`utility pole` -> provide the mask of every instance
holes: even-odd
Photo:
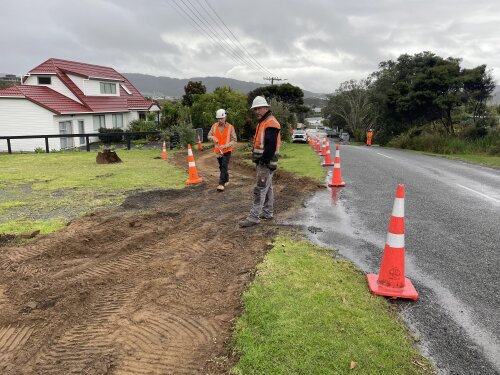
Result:
[[[288,79],[284,79],[276,77],[265,77],[262,79],[266,80],[271,81],[271,85],[273,85],[274,81],[279,81],[286,80]]]

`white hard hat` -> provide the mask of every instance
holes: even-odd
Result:
[[[263,96],[256,96],[253,101],[252,104],[251,108],[266,107],[270,107],[266,100]]]
[[[219,119],[223,118],[227,116],[227,112],[223,109],[218,109],[216,112],[216,118]]]

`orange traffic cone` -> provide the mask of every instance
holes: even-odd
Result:
[[[199,134],[198,135],[198,150],[202,150],[202,145],[201,140]]]
[[[322,146],[320,155],[318,155],[322,157],[326,156],[327,140],[326,138],[323,138]]]
[[[195,163],[194,158],[190,144],[188,144],[188,156],[189,172],[189,176],[187,182],[186,180],[186,184],[194,184],[202,182],[202,178],[199,177],[197,171]]]
[[[167,157],[166,148],[166,144],[164,140],[162,148],[162,152],[161,159],[166,159]]]
[[[340,154],[339,145],[337,145],[336,148],[336,152],[334,162],[334,166],[332,176],[332,181],[327,185],[330,187],[341,187],[345,186],[345,182],[342,179],[341,173]]]
[[[404,262],[404,185],[399,183],[397,190],[390,222],[379,274],[367,274],[369,288],[373,294],[398,298],[406,298],[414,300],[418,300],[418,293],[409,279],[405,277]]]
[[[314,151],[316,152],[320,152],[321,151],[320,147],[320,143],[319,138],[320,137],[316,136],[316,140],[315,147]]]
[[[326,151],[325,160],[322,164],[322,166],[333,166],[334,164],[331,159],[331,153],[329,145],[328,144]]]

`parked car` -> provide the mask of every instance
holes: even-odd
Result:
[[[339,135],[337,131],[332,129],[328,127],[325,127],[325,132],[326,130],[327,137],[332,138],[339,138]]]
[[[346,143],[349,142],[350,137],[349,133],[345,132],[343,132],[340,137],[341,141],[346,142]]]
[[[306,131],[303,129],[294,129],[292,137],[292,142],[301,142],[306,143],[308,139],[307,138]]]

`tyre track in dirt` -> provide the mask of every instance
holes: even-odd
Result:
[[[29,244],[17,246],[0,246],[0,373],[7,375],[36,374],[224,374],[235,359],[230,357],[228,342],[234,321],[241,313],[241,294],[253,277],[255,267],[261,260],[279,228],[279,218],[290,214],[289,210],[308,193],[317,189],[316,183],[306,179],[298,179],[280,170],[275,179],[277,220],[254,228],[240,229],[236,223],[248,213],[252,197],[254,170],[240,162],[238,152],[231,161],[231,182],[224,193],[216,192],[218,170],[214,152],[209,150],[195,153],[198,172],[205,182],[179,190],[163,190],[140,192],[129,196],[120,207],[96,213],[74,221],[60,232],[38,237]],[[187,160],[180,156],[173,161],[187,171]]]

